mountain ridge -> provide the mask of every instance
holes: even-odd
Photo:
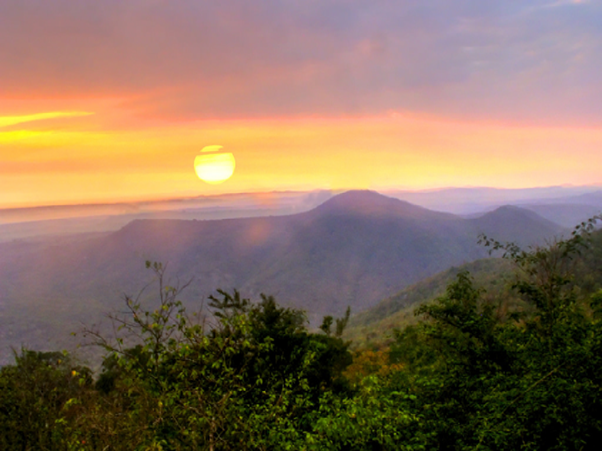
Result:
[[[38,328],[60,336],[55,324],[64,324],[67,320],[88,321],[121,305],[123,293],[134,294],[149,282],[150,275],[144,268],[144,260],[160,261],[168,265],[170,273],[184,280],[195,278],[184,298],[188,306],[196,307],[215,289],[239,289],[243,295],[255,298],[262,292],[274,295],[282,305],[306,309],[313,325],[325,314],[341,315],[349,305],[355,311],[363,310],[409,285],[445,269],[486,256],[485,249],[477,245],[478,233],[485,233],[495,238],[493,232],[519,217],[522,223],[509,237],[521,244],[521,237],[527,236],[527,244],[535,244],[564,229],[552,226],[535,216],[502,210],[494,223],[466,219],[446,213],[435,212],[373,192],[353,191],[332,198],[310,211],[286,216],[209,220],[175,220],[165,219],[135,220],[115,232],[89,239],[55,244],[20,246],[9,243],[0,244],[0,296],[4,310],[20,315],[23,310],[36,317]],[[16,344],[27,335],[15,324],[10,325],[10,315],[1,315],[0,330],[14,330],[0,340],[5,344]],[[53,303],[40,310],[43,299],[51,299]]]

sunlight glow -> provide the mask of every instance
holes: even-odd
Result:
[[[601,184],[599,168],[602,164],[602,130],[596,127],[586,128],[532,127],[469,123],[408,115],[340,119],[244,120],[165,123],[143,120],[129,122],[118,115],[114,122],[107,120],[109,113],[101,112],[87,120],[85,129],[64,124],[59,128],[31,130],[0,129],[0,208],[70,203],[109,202],[121,200],[221,194],[237,192],[265,192],[281,190],[339,190],[361,188],[377,190],[442,188],[448,186],[494,186],[500,188],[519,188],[559,184]],[[202,161],[214,162],[222,175],[207,175],[209,168],[191,170],[196,156]],[[225,146],[212,152],[203,152],[200,143]],[[32,111],[71,111],[79,108],[37,108]],[[199,184],[199,176],[209,181]]]
[[[199,178],[204,181],[211,184],[216,184],[221,183],[230,178],[234,172],[235,166],[235,160],[232,153],[221,153],[219,154],[199,155],[196,157],[194,162],[195,170]]]
[[[46,132],[23,130],[18,130],[20,131],[0,132],[0,144],[9,143],[16,141],[18,141],[29,138],[36,137],[42,135],[46,135],[50,132]]]

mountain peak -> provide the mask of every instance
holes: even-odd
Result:
[[[562,235],[566,230],[561,226],[544,218],[532,211],[516,206],[506,205],[498,208],[480,217],[469,220],[476,228],[479,233],[483,233],[500,241],[516,241],[519,245],[524,246],[530,244],[543,244],[543,237],[553,237]]]
[[[514,205],[503,205],[492,211],[486,213],[480,217],[484,220],[498,220],[502,219],[507,220],[515,220],[519,218],[527,218],[543,223],[551,223],[552,222],[545,219],[533,211]]]
[[[405,201],[386,196],[370,190],[351,190],[335,196],[325,202],[312,211],[316,214],[327,215],[353,215],[383,217],[401,217],[427,219],[432,215],[441,215],[447,217],[453,217],[453,215],[442,213],[432,211]]]

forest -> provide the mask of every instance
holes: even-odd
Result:
[[[442,296],[415,309],[416,321],[399,325],[384,342],[357,345],[344,335],[351,311],[340,318],[325,316],[319,329],[310,330],[304,311],[279,305],[273,297],[265,294],[255,303],[236,291],[219,291],[208,300],[214,315],[209,319],[188,313],[178,297],[187,286],[170,286],[162,264],[146,262],[157,283],[157,305],[150,309],[137,297],[126,297],[124,309],[112,314],[114,333],[109,336],[90,328],[82,333],[88,345],[100,347],[104,355],[100,369],[94,371],[66,352],[44,352],[28,349],[15,350],[14,363],[0,368],[0,450],[462,450],[594,450],[602,440],[602,293],[601,284],[602,236],[593,219],[578,226],[569,237],[543,246],[524,249],[483,236],[480,242],[494,254],[512,263],[512,281],[507,291],[488,293],[468,271],[460,271]]]

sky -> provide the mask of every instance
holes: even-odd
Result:
[[[428,189],[453,186],[530,187],[538,186],[602,184],[602,0],[257,0],[0,0],[0,208],[42,205],[119,201],[275,190],[346,189]],[[234,175],[222,184],[208,184],[198,179],[192,166],[195,158],[207,145],[220,145],[237,159]]]

